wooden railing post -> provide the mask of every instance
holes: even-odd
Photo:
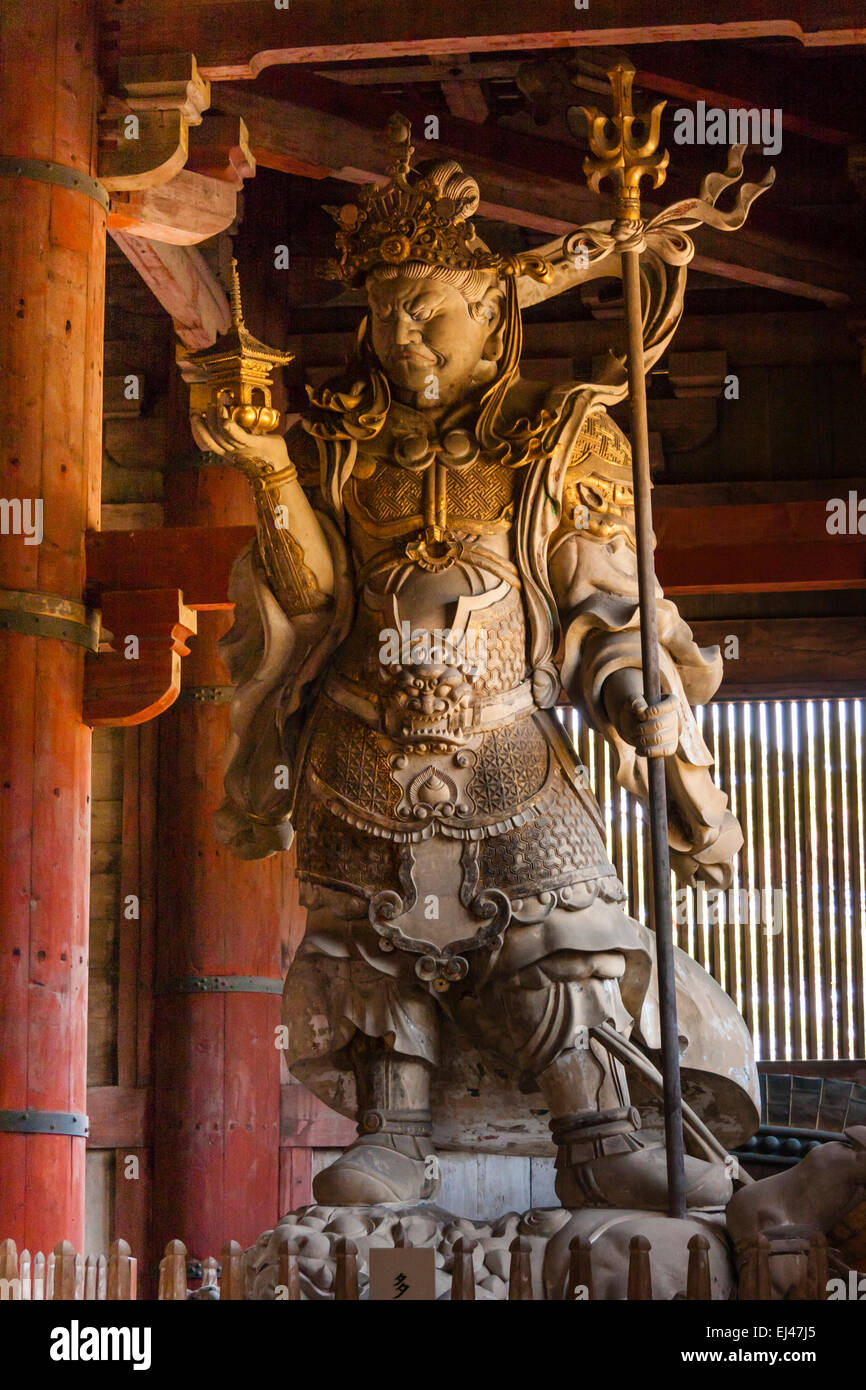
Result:
[[[706,1236],[696,1232],[688,1242],[689,1255],[688,1260],[686,1299],[693,1301],[704,1301],[712,1299],[709,1257],[709,1242]]]
[[[187,1250],[180,1240],[170,1240],[166,1246],[164,1255],[160,1262],[159,1275],[158,1300],[165,1301],[177,1301],[186,1300],[187,1296],[186,1265]]]
[[[525,1236],[515,1236],[510,1245],[510,1267],[508,1296],[509,1300],[531,1301],[533,1297],[531,1266],[531,1244]]]
[[[278,1287],[286,1292],[281,1294],[281,1298],[290,1301],[299,1301],[301,1297],[299,1265],[298,1263],[299,1249],[295,1240],[286,1236],[279,1248],[278,1261]]]
[[[342,1235],[336,1241],[334,1251],[336,1265],[334,1291],[335,1300],[342,1301],[358,1300],[359,1296],[357,1261],[357,1248],[353,1242]]]
[[[574,1236],[569,1245],[569,1265],[565,1296],[566,1301],[578,1301],[579,1290],[586,1290],[581,1296],[581,1300],[595,1300],[593,1280],[591,1243],[586,1236]]]
[[[222,1269],[220,1281],[220,1301],[242,1301],[246,1300],[244,1257],[243,1247],[236,1241],[228,1241],[222,1248],[220,1257]]]
[[[631,1238],[630,1245],[627,1297],[629,1301],[653,1300],[650,1258],[651,1244],[647,1237],[642,1235],[636,1235]]]
[[[461,1236],[454,1242],[452,1272],[451,1301],[474,1301],[476,1297],[476,1290],[473,1254],[476,1248],[476,1242],[470,1238]]]
[[[76,1299],[76,1266],[77,1258],[75,1249],[70,1241],[58,1241],[54,1251],[54,1277],[51,1298],[55,1301],[69,1301]]]
[[[110,1247],[108,1262],[106,1294],[108,1301],[135,1301],[137,1297],[137,1259],[132,1256],[129,1244],[124,1239],[116,1239]]]
[[[5,1239],[0,1244],[0,1280],[6,1281],[0,1288],[0,1300],[18,1301],[24,1297],[20,1274],[16,1242],[11,1239]]]
[[[0,1242],[0,1278],[11,1280],[19,1277],[18,1256],[16,1242],[11,1239],[5,1239]]]
[[[25,1248],[21,1253],[19,1263],[19,1276],[21,1284],[21,1300],[31,1301],[36,1295],[33,1290],[32,1275],[32,1262],[30,1252]]]
[[[771,1290],[769,1264],[769,1242],[766,1236],[760,1233],[745,1248],[740,1270],[738,1297],[740,1301],[755,1301],[771,1299]]]

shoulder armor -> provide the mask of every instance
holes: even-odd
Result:
[[[569,472],[576,471],[582,476],[593,475],[615,483],[631,486],[632,477],[630,445],[624,433],[604,410],[589,414],[578,433],[569,463]]]
[[[623,534],[633,548],[635,543],[634,520],[634,497],[630,445],[622,431],[604,410],[587,416],[575,442],[565,478],[562,507],[562,521],[599,539],[607,540],[617,534]]]

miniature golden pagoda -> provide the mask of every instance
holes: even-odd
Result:
[[[281,414],[271,404],[272,368],[293,361],[294,354],[269,347],[253,336],[244,324],[237,260],[233,258],[231,296],[232,327],[211,346],[189,354],[189,361],[204,374],[202,379],[190,383],[190,408],[193,413],[203,413],[211,404],[218,403],[230,408],[233,421],[252,433],[265,434],[276,430]]]

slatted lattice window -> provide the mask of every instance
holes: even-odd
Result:
[[[672,886],[676,942],[709,970],[737,1004],[753,1034],[758,1058],[766,1060],[851,1058],[866,1056],[866,978],[866,803],[864,799],[864,700],[797,701],[721,702],[696,710],[697,721],[715,761],[715,774],[743,828],[745,843],[735,862],[733,889],[721,899]],[[649,831],[642,807],[614,783],[611,748],[572,710],[561,712],[605,815],[609,852],[626,888],[630,913],[649,923]]]

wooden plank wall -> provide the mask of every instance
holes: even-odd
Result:
[[[866,805],[863,770],[866,704],[861,700],[718,702],[698,712],[698,721],[715,762],[715,774],[744,830],[745,846],[735,860],[732,893],[721,904],[708,898],[701,909],[693,889],[678,901],[685,914],[675,931],[679,945],[697,959],[735,1000],[753,1034],[758,1058],[769,1060],[800,1058],[831,1060],[866,1057],[866,1005],[862,986],[866,952]],[[641,809],[614,782],[612,753],[572,710],[561,713],[587,769],[608,826],[608,849],[628,892],[630,913],[647,921],[649,851],[647,825]],[[678,886],[674,883],[675,923]]]

